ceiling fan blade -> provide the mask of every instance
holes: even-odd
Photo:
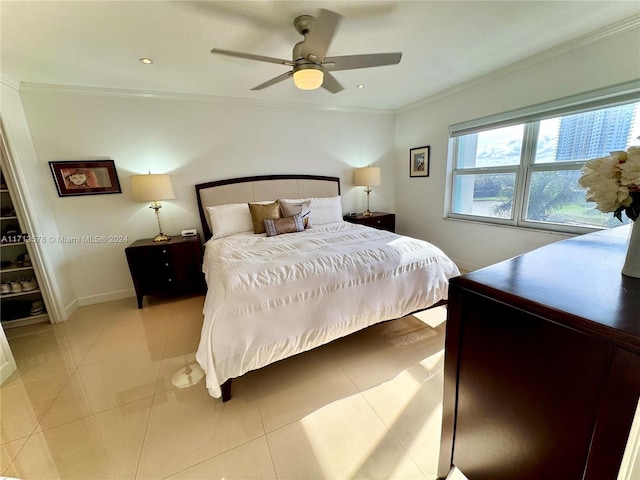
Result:
[[[259,90],[263,89],[270,86],[285,80],[291,77],[293,73],[294,72],[290,71],[285,73],[271,79],[251,89],[252,91]]]
[[[359,55],[354,55],[331,57],[324,58],[323,65],[326,70],[336,71],[345,70],[365,68],[398,64],[402,57],[402,53],[398,52],[394,53],[369,54]]]
[[[334,76],[325,71],[322,86],[323,88],[334,94],[339,92],[343,90],[344,88],[336,79]]]
[[[280,59],[276,58],[257,55],[227,50],[221,49],[213,48],[210,53],[225,55],[229,56],[236,57],[265,62],[286,65],[291,66],[295,66],[295,63],[289,60]]]
[[[305,36],[305,40],[301,48],[301,52],[304,58],[309,58],[309,55],[313,55],[318,62],[324,58],[338,26],[342,19],[342,16],[332,11],[321,9],[311,29]]]

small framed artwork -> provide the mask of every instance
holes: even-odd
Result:
[[[410,149],[410,177],[429,177],[430,150],[430,145],[421,147]]]
[[[121,189],[117,175],[114,160],[88,160],[86,161],[50,161],[49,165],[60,197],[71,196],[121,193]]]

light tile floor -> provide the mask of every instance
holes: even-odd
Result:
[[[1,428],[0,472],[5,476],[26,479],[155,479],[164,478],[197,479],[435,479],[439,443],[443,376],[444,322],[434,329],[412,316],[378,325],[314,350],[249,373],[233,382],[233,399],[225,404],[208,396],[203,381],[189,388],[175,389],[170,380],[180,368],[194,360],[202,322],[203,296],[153,300],[141,310],[133,298],[80,308],[68,321],[58,325],[43,324],[5,330],[19,368],[0,388]],[[442,307],[430,310],[423,319],[436,325],[444,319],[447,311]]]

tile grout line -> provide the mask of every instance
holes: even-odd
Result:
[[[213,456],[192,464],[178,471],[174,472],[169,475],[161,477],[160,476],[161,480],[165,480],[175,476],[192,468],[196,466],[201,465],[214,459],[220,456],[233,451],[239,448],[243,447],[256,440],[261,437],[259,436],[244,442],[228,449],[220,452]]]
[[[347,377],[354,385],[354,386],[360,395],[385,427],[387,434],[391,435],[391,436],[402,450],[408,459],[414,464],[416,468],[421,474],[425,480],[429,479],[420,467],[406,449],[402,443],[393,432],[391,428],[380,415],[376,409],[367,398],[363,391],[360,390],[339,361],[335,357],[330,351],[331,357],[338,365]],[[436,375],[434,374],[429,377],[426,381],[430,380]],[[407,369],[402,371],[405,372],[409,370]],[[417,365],[421,365],[419,361]]]
[[[133,479],[137,479],[143,452],[147,437],[148,429],[155,398],[158,393],[167,393],[165,392],[156,392],[157,386],[162,370],[162,363],[164,360],[164,355],[167,347],[169,331],[174,320],[173,313],[173,307],[170,316],[170,321],[166,331],[160,360],[158,370],[154,384],[154,390],[151,396],[151,402],[143,435],[135,471],[134,474]]]
[[[42,414],[31,431],[26,437],[26,439],[14,456],[5,470],[6,472],[13,466],[16,459],[18,458],[38,427],[41,427],[41,422],[49,411],[64,389],[70,382],[73,375],[77,372],[78,366],[74,360],[74,369],[68,376],[66,380],[62,385],[50,404]],[[43,377],[40,379],[35,379],[30,382],[33,382],[48,379],[60,374],[53,374]],[[23,380],[22,385],[26,384]],[[15,372],[19,372],[17,368]],[[42,429],[40,433],[45,431]]]
[[[391,428],[380,415],[376,409],[362,392],[360,392],[361,396],[377,417],[385,427],[387,434],[393,438],[404,453],[411,461],[426,480],[427,478],[425,474],[406,449],[400,440],[393,432]],[[403,372],[407,371],[406,368]]]
[[[331,358],[338,366],[343,373],[349,380],[353,386],[356,391],[361,394],[362,394],[361,390],[360,389],[356,384],[354,380],[348,373],[344,368],[337,358],[335,356],[331,350],[329,350],[329,354]]]
[[[79,375],[79,371],[82,367],[95,365],[104,361],[112,360],[112,358],[98,361],[83,366],[82,363],[96,343],[103,332],[112,327],[104,326],[90,331],[71,334],[62,327],[60,331],[64,340],[64,347],[63,352],[68,356],[72,363],[72,367],[61,372],[53,373],[37,378],[26,381],[20,376],[13,385],[4,385],[4,387],[11,387],[15,385],[25,385],[36,382],[46,382],[57,376],[65,374],[66,378],[55,394],[47,398],[54,398],[38,418],[33,428],[28,434],[4,443],[9,443],[24,439],[22,444],[5,468],[2,473],[8,471],[15,466],[15,462],[24,450],[27,444],[34,435],[65,426],[79,421],[83,421],[94,416],[111,410],[110,408],[71,420],[47,429],[42,429],[42,422],[64,390],[72,381],[74,375]],[[86,334],[92,334],[97,332],[96,336],[87,348],[84,354],[75,358],[71,345],[70,338],[76,337]],[[51,325],[52,329],[47,330],[46,335],[55,340],[57,345],[61,347],[59,340],[54,332],[56,325]],[[37,337],[45,332],[31,332],[26,334],[16,336],[11,338]],[[163,346],[163,356],[168,340],[169,328],[166,331]],[[136,350],[125,355],[121,355],[113,358],[118,358],[140,352]],[[159,378],[161,370],[159,365],[156,377],[156,384]],[[143,399],[136,399],[122,405],[137,401]],[[151,410],[147,419],[147,427],[150,418]],[[141,449],[146,435],[146,427]],[[41,432],[35,432],[40,426]],[[21,374],[20,370],[16,369],[16,373]],[[155,388],[151,397],[155,396]],[[112,408],[119,408],[121,404]],[[85,387],[81,384],[81,388]]]
[[[276,480],[278,476],[272,451],[270,442],[268,438],[263,415],[260,406],[260,402],[254,390],[254,395],[259,414],[260,414],[261,424],[262,424],[263,436],[268,449],[272,467]]]
[[[149,424],[155,398],[157,394],[153,393],[151,397],[151,404],[150,404],[146,422],[144,432],[142,436],[142,440],[140,446],[140,450],[136,464],[135,473],[134,471],[133,479],[137,479],[141,460],[142,458],[142,454],[144,450],[144,446],[146,442]]]

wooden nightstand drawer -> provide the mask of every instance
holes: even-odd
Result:
[[[368,226],[379,229],[395,232],[395,214],[382,212],[372,212],[372,216],[365,216],[360,213],[354,216],[347,215],[343,217],[345,221]]]
[[[170,293],[174,291],[188,289],[194,290],[203,288],[204,282],[201,270],[202,264],[202,247],[199,236],[187,238],[174,237],[168,242],[155,242],[151,239],[138,240],[125,249],[126,255],[135,289],[138,302],[138,308],[141,308],[144,295],[159,293]]]

